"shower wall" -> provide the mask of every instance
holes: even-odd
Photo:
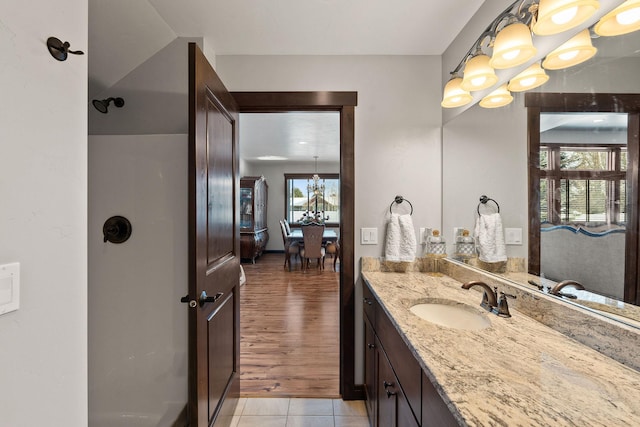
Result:
[[[93,427],[134,426],[172,426],[187,403],[187,307],[178,300],[187,293],[187,238],[188,228],[187,135],[89,135],[88,288],[89,425]],[[132,225],[132,236],[122,244],[104,243],[102,229],[105,220],[114,215],[120,215],[129,219]]]

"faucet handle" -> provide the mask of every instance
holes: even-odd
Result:
[[[498,308],[497,315],[503,317],[511,317],[508,306],[507,299],[510,298],[516,299],[516,295],[508,294],[504,292],[500,292],[500,297],[498,303]]]

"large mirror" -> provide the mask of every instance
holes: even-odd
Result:
[[[459,260],[546,292],[558,282],[568,279],[584,284],[584,291],[568,285],[558,298],[603,312],[610,317],[640,327],[638,280],[637,170],[639,161],[637,146],[638,135],[636,107],[640,104],[640,83],[636,70],[640,69],[640,33],[636,32],[624,36],[592,38],[593,45],[598,49],[597,56],[584,63],[564,70],[548,71],[550,81],[528,94],[514,93],[514,101],[506,107],[489,109],[473,106],[446,123],[443,130],[443,234],[449,243],[448,252],[454,258],[456,251],[454,230],[467,229],[473,234],[479,212],[496,212],[498,206],[507,241],[506,250],[509,262],[505,264],[485,263],[463,257]],[[484,205],[479,200],[483,194],[497,202]],[[624,102],[608,94],[627,94]],[[566,94],[588,94],[583,97]]]

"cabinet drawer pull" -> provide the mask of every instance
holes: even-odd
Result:
[[[387,380],[383,380],[383,385],[384,389],[387,389],[389,387],[393,387],[394,385],[393,383],[389,383],[385,381]]]
[[[396,392],[392,392],[388,390],[386,391],[387,397],[387,398],[391,398],[391,397],[396,395],[397,394]]]
[[[376,348],[375,344],[373,344],[369,343],[368,345],[367,343],[367,347],[370,349],[374,349]]]
[[[364,299],[363,297],[363,302],[366,304],[371,306],[373,303],[372,301],[365,297]]]

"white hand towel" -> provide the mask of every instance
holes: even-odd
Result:
[[[479,257],[481,261],[490,263],[506,261],[507,259],[501,217],[498,212],[493,214],[481,214],[476,221],[475,234],[478,243]]]
[[[411,262],[415,260],[416,246],[417,242],[414,228],[411,216],[410,214],[399,215],[400,239],[399,255],[400,261]]]
[[[391,216],[387,225],[385,244],[385,259],[388,261],[393,261],[395,262],[400,261],[400,232],[399,215],[391,212]]]

